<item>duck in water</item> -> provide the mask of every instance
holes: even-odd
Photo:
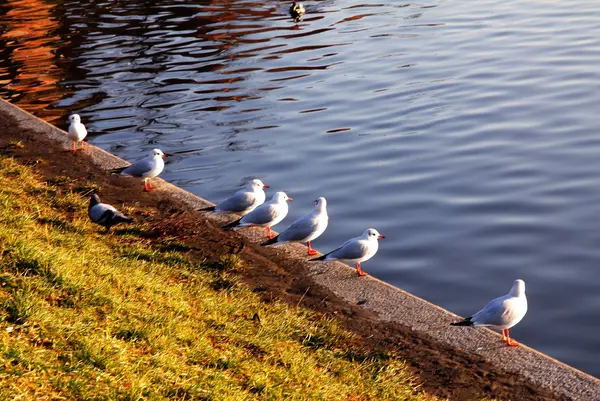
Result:
[[[300,3],[293,2],[289,10],[290,15],[291,15],[295,22],[296,21],[297,21],[303,17],[306,11],[304,7],[301,3]]]

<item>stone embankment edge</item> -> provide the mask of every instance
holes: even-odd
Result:
[[[377,313],[381,320],[397,322],[417,332],[423,333],[440,342],[459,349],[464,349],[482,356],[492,365],[505,371],[522,375],[541,387],[548,389],[558,395],[562,395],[575,400],[600,400],[600,380],[524,345],[517,347],[507,347],[500,340],[499,334],[487,329],[476,329],[460,327],[449,327],[449,323],[457,319],[457,315],[371,276],[358,278],[352,268],[337,262],[318,263],[306,261],[306,249],[303,245],[295,244],[279,248],[303,268],[316,284],[326,287],[336,295],[353,304],[359,303],[365,308]],[[71,143],[67,138],[65,132],[0,98],[0,112],[8,114],[19,122],[21,129],[34,131],[45,135],[60,144],[66,149],[70,149]],[[196,209],[214,204],[160,179],[154,179],[153,183],[162,191],[169,193],[172,197]],[[91,145],[87,154],[95,165],[106,170],[126,165],[127,162],[108,152]],[[262,241],[263,230],[254,229],[239,231],[253,242]],[[206,215],[221,222],[223,218],[216,215]]]

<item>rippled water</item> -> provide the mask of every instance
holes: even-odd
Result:
[[[557,1],[464,0],[415,3],[366,0],[308,2],[305,20],[295,24],[286,14],[288,3],[249,1],[161,1],[24,1],[0,2],[0,95],[62,127],[69,111],[79,111],[92,134],[91,142],[128,159],[140,158],[155,146],[176,155],[169,163],[163,178],[214,201],[224,198],[249,177],[260,177],[274,189],[287,191],[295,200],[286,223],[308,211],[317,195],[329,198],[331,227],[314,245],[324,252],[371,226],[386,235],[377,256],[364,265],[365,271],[462,315],[473,313],[489,299],[507,293],[514,279],[522,278],[528,283],[529,315],[512,331],[516,339],[600,377],[600,280],[596,274],[600,266],[600,139],[597,130],[600,101],[600,3],[587,0]]]

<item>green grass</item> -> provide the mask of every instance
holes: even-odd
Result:
[[[252,400],[427,400],[433,397],[422,394],[402,362],[391,354],[367,352],[356,347],[357,339],[333,320],[302,308],[294,308],[277,302],[265,303],[236,280],[235,271],[243,268],[238,257],[225,255],[218,259],[197,263],[187,257],[187,246],[167,239],[158,243],[139,235],[148,229],[139,223],[107,236],[87,219],[87,197],[76,187],[72,192],[63,186],[72,182],[67,176],[45,181],[10,158],[0,158],[0,400],[65,400]]]

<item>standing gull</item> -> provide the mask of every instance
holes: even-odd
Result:
[[[109,204],[101,203],[100,198],[95,194],[91,194],[88,210],[88,214],[91,220],[95,223],[105,227],[107,233],[112,226],[125,222],[132,222],[133,219],[124,215],[115,208]]]
[[[378,249],[378,238],[386,238],[373,228],[369,228],[360,236],[347,241],[340,247],[318,258],[312,259],[312,261],[327,261],[338,260],[343,262],[356,264],[356,269],[359,276],[367,276],[361,269],[360,263],[368,260],[374,256]]]
[[[462,321],[451,323],[452,326],[493,327],[502,331],[502,339],[508,346],[516,346],[520,345],[509,337],[509,330],[523,319],[527,311],[527,300],[525,292],[525,281],[518,279],[514,281],[511,291],[506,295],[495,299],[491,301],[482,309],[478,312]]]
[[[243,217],[223,227],[226,229],[232,229],[236,230],[243,227],[265,227],[268,239],[273,238],[270,228],[283,220],[288,213],[288,206],[287,201],[293,200],[292,198],[287,196],[286,192],[276,192],[273,196],[271,200],[261,205]]]
[[[246,184],[244,189],[238,191],[232,196],[211,207],[200,209],[201,211],[230,212],[246,215],[257,207],[265,202],[266,196],[263,188],[269,188],[269,186],[264,184],[260,179],[253,179]]]
[[[308,250],[308,255],[314,256],[318,253],[311,248],[311,241],[319,237],[324,232],[328,225],[327,204],[325,197],[321,197],[314,201],[315,206],[312,212],[297,220],[285,230],[277,236],[261,244],[262,245],[278,245],[290,242],[307,242]]]
[[[84,139],[87,135],[87,131],[85,127],[81,122],[81,117],[77,114],[73,114],[69,116],[69,120],[70,124],[68,130],[68,138],[72,140],[72,147],[74,154],[77,150],[76,144],[81,141],[81,150],[83,151],[86,147]]]
[[[143,178],[144,185],[144,189],[147,193],[157,188],[149,183],[149,179],[156,177],[164,170],[164,162],[163,158],[167,156],[159,149],[153,149],[146,158],[140,160],[129,166],[110,170],[112,172],[130,176]]]

